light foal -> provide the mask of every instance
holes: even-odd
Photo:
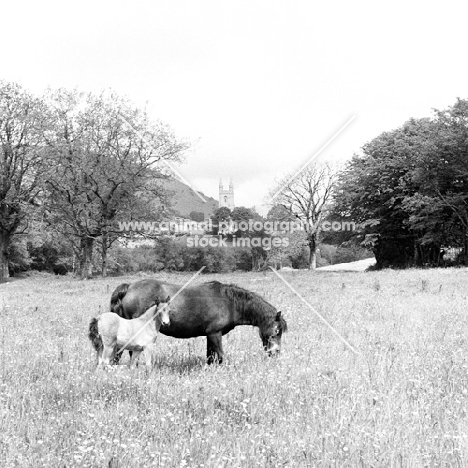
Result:
[[[91,320],[88,335],[97,353],[97,366],[106,366],[113,362],[115,355],[125,350],[132,351],[129,366],[133,367],[141,353],[144,352],[146,365],[149,369],[153,367],[153,347],[161,325],[170,326],[170,309],[169,305],[170,297],[161,303],[157,297],[155,303],[140,317],[133,319],[125,319],[112,312],[106,312]]]

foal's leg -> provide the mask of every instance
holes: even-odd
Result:
[[[146,346],[144,350],[145,360],[146,366],[148,370],[151,370],[153,367],[153,344],[151,343]]]
[[[110,365],[111,359],[113,359],[114,351],[115,347],[113,346],[109,346],[103,345],[103,349],[101,359],[101,363],[104,365]]]
[[[123,356],[123,351],[121,352],[116,352],[113,359],[113,363],[114,365],[118,365],[120,361],[122,354]],[[130,361],[132,359],[132,355],[133,351],[128,351],[130,357]]]
[[[207,338],[207,364],[211,364],[215,362],[222,363],[224,355],[222,344],[222,332],[217,332],[219,333],[208,335]]]
[[[103,345],[102,343],[100,347],[96,352],[97,354],[96,359],[97,357],[96,363],[96,367],[99,367],[102,363]]]
[[[122,354],[123,353],[117,352],[114,355],[113,359],[113,363],[114,365],[118,365]]]
[[[133,352],[130,357],[129,366],[130,368],[134,367],[134,363],[136,365],[137,362],[140,354],[141,354],[141,351],[133,351]]]

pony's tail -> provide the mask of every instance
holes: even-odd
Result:
[[[116,312],[115,308],[119,305],[121,301],[125,296],[127,292],[130,285],[126,283],[122,283],[124,284],[119,285],[112,294],[111,296],[110,305],[110,311],[112,312]]]
[[[103,346],[102,339],[99,333],[98,326],[98,319],[96,318],[92,318],[89,325],[89,329],[88,336],[95,350],[98,351]]]

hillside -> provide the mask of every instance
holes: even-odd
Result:
[[[202,212],[206,217],[210,217],[219,205],[218,201],[213,198],[206,196],[203,192],[199,192],[207,202],[205,203],[198,197],[190,187],[175,179],[169,179],[161,182],[161,184],[168,191],[171,196],[171,207],[176,213],[178,215],[185,218],[189,218],[191,211]]]

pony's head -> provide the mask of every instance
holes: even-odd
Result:
[[[251,325],[259,327],[259,332],[265,351],[271,356],[279,354],[281,347],[281,342],[282,334],[287,331],[287,325],[280,312],[272,305],[256,293],[252,292],[233,284],[224,284],[216,281],[208,282],[209,286],[219,292],[230,300],[232,306],[238,314],[238,324],[247,325]]]
[[[168,296],[164,302],[161,302],[158,296],[155,300],[154,306],[156,307],[155,319],[158,321],[160,326],[170,326],[170,308],[169,304],[170,300],[170,296]]]
[[[276,315],[274,319],[271,323],[260,329],[260,334],[263,344],[264,349],[269,356],[274,356],[279,354],[281,349],[281,340],[283,332],[287,332],[287,325],[286,321],[282,317],[280,310]]]

